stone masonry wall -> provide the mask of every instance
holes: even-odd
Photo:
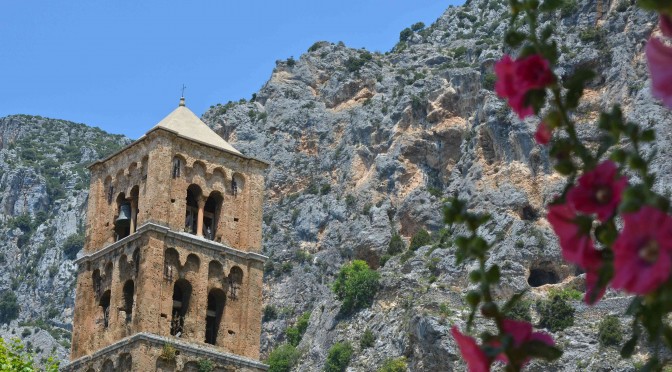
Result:
[[[115,155],[91,166],[91,182],[84,256],[79,258],[71,358],[77,362],[103,349],[109,348],[145,333],[254,359],[259,359],[261,323],[263,266],[266,257],[260,255],[265,163],[197,143],[162,129],[156,129]],[[144,356],[133,349],[127,357],[119,354],[117,362],[101,362],[100,358],[91,361],[95,371],[105,371],[118,365],[134,365]],[[131,208],[129,236],[114,230],[122,203],[129,203]],[[186,228],[194,221],[186,211],[197,211],[198,229]],[[159,370],[190,370],[186,360],[184,365]],[[202,227],[206,215],[214,221],[212,226]]]

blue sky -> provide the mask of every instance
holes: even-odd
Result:
[[[162,0],[74,1],[21,1],[2,1],[0,8],[0,116],[20,113],[64,119],[99,127],[107,131],[137,138],[177,106],[182,84],[186,85],[187,106],[199,116],[213,104],[250,97],[270,76],[276,60],[301,55],[315,40],[342,41],[351,47],[387,51],[396,43],[400,31],[418,20],[430,25],[450,4],[457,5],[463,1],[445,0],[361,0],[324,1],[316,0],[242,2],[221,0],[185,1]]]

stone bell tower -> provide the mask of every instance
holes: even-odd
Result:
[[[265,162],[243,155],[220,137],[186,107],[182,98],[178,107],[142,137],[117,153],[90,166],[91,178],[84,253],[76,262],[78,268],[71,356],[72,361],[63,370],[92,372],[125,371],[199,371],[199,367],[210,365],[213,371],[265,371],[268,367],[258,361],[261,325],[263,264],[267,257],[260,255]]]

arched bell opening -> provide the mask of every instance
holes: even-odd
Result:
[[[137,217],[139,213],[139,186],[135,185],[131,190],[130,197],[131,214],[130,225],[130,233],[134,233],[137,229]]]
[[[164,278],[170,282],[172,282],[174,276],[176,276],[180,267],[180,262],[179,253],[173,248],[169,248],[165,250],[164,257]]]
[[[226,296],[223,290],[216,288],[210,291],[208,295],[208,304],[206,314],[206,323],[205,342],[209,344],[215,345],[216,343],[224,307],[225,306]]]
[[[228,278],[228,284],[229,298],[234,300],[238,298],[239,292],[242,286],[243,276],[243,272],[241,268],[237,266],[233,266],[230,271]]]
[[[116,370],[113,363],[110,359],[106,359],[108,360],[105,360],[102,367],[101,372],[115,372]]]
[[[175,282],[172,300],[173,299],[171,325],[170,334],[173,336],[179,337],[183,334],[185,317],[188,310],[190,297],[191,296],[192,288],[191,284],[187,281],[183,279],[180,279]]]
[[[133,252],[132,256],[134,272],[135,272],[135,276],[137,277],[139,273],[140,263],[140,251],[137,247]]]
[[[102,315],[102,319],[103,327],[108,329],[110,317],[110,298],[111,294],[110,290],[106,290],[101,297],[99,303],[100,308],[101,307]]]
[[[103,284],[101,275],[99,269],[95,269],[92,274],[92,279],[94,292],[97,297],[103,296],[102,295],[102,284]]]
[[[199,213],[198,214],[199,208],[198,202],[202,197],[202,190],[198,185],[192,184],[187,189],[186,201],[185,222],[184,231],[193,234],[197,234],[198,223]]]
[[[223,201],[223,197],[221,193],[217,191],[215,191],[209,194],[204,207],[203,222],[203,235],[206,239],[213,240],[216,235],[216,229],[218,224],[221,208]]]
[[[127,201],[124,193],[122,191],[117,197],[116,202],[117,208],[117,212],[116,217],[114,223],[115,241],[122,239],[130,235],[131,223],[131,203]]]
[[[184,172],[184,166],[186,162],[182,156],[177,155],[173,158],[172,167],[172,177],[173,179],[180,178]]]
[[[240,173],[236,173],[232,175],[231,184],[231,192],[234,197],[238,195],[244,189],[245,183],[245,178]]]
[[[124,309],[126,316],[126,323],[130,323],[132,320],[132,316],[134,300],[134,280],[129,280],[124,283],[123,289],[123,301]]]

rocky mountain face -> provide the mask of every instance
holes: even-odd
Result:
[[[528,288],[530,301],[547,297],[548,290],[583,289],[583,277],[575,268],[563,263],[556,240],[545,217],[545,204],[562,188],[564,180],[553,172],[546,150],[535,143],[533,135],[538,120],[519,121],[493,91],[493,64],[506,52],[501,43],[508,19],[508,5],[502,0],[472,0],[466,6],[449,8],[432,26],[405,35],[407,39],[385,54],[347,48],[341,43],[317,42],[301,58],[278,61],[270,79],[250,101],[213,106],[203,119],[242,152],[272,162],[267,179],[267,203],[265,209],[264,250],[271,258],[267,266],[265,302],[281,315],[264,323],[262,343],[265,354],[285,340],[284,332],[302,313],[311,312],[308,329],[298,348],[302,352],[297,371],[321,370],[329,347],[337,341],[351,341],[355,350],[349,368],[359,371],[374,371],[387,359],[405,355],[411,371],[464,370],[448,328],[453,324],[464,324],[469,309],[462,298],[469,288],[468,267],[456,266],[453,248],[437,249],[431,245],[393,257],[382,266],[391,236],[398,233],[407,241],[423,227],[437,237],[441,224],[442,196],[456,195],[469,201],[471,207],[494,214],[483,233],[496,244],[491,260],[503,268],[502,296]],[[580,123],[580,136],[590,142],[599,139],[595,126],[598,111],[619,103],[630,120],[659,131],[658,142],[646,151],[658,150],[656,165],[663,190],[671,175],[667,152],[672,114],[650,98],[643,44],[656,26],[656,15],[639,10],[628,1],[579,0],[543,20],[554,27],[562,54],[557,72],[565,77],[578,66],[594,67],[600,75],[590,85],[575,116]],[[553,335],[566,354],[552,366],[537,364],[532,371],[631,370],[641,359],[621,361],[616,348],[602,348],[597,341],[597,324],[607,314],[620,314],[630,301],[620,293],[611,293],[595,308],[574,300],[575,325]],[[372,307],[345,318],[337,316],[340,304],[329,287],[342,264],[354,259],[364,259],[382,275],[382,286]],[[359,347],[360,336],[369,328],[377,340],[372,348]]]
[[[425,228],[435,238],[443,227],[440,214],[443,196],[458,195],[476,209],[490,212],[494,217],[483,230],[488,240],[497,243],[490,261],[502,266],[502,297],[527,288],[529,301],[548,297],[548,292],[583,288],[583,275],[562,262],[557,242],[544,216],[545,205],[563,185],[562,178],[554,174],[545,149],[534,143],[535,119],[521,123],[494,93],[493,64],[508,51],[500,45],[508,20],[508,4],[502,0],[473,0],[463,6],[450,8],[432,25],[403,33],[405,40],[384,54],[349,48],[341,43],[317,42],[302,57],[278,62],[269,80],[249,101],[214,105],[202,118],[244,154],[270,161],[264,219],[264,253],[271,258],[266,265],[265,304],[276,312],[263,323],[262,351],[264,355],[286,340],[285,332],[303,313],[310,312],[308,327],[298,347],[301,353],[296,371],[316,371],[322,369],[329,347],[337,341],[350,341],[354,348],[350,371],[373,371],[387,359],[405,356],[411,371],[457,371],[465,369],[449,331],[451,324],[463,326],[469,309],[463,299],[469,289],[468,266],[456,266],[453,248],[438,248],[433,244],[390,257],[386,256],[391,237],[399,233],[407,245],[414,234]],[[7,237],[0,242],[0,292],[15,292],[21,307],[18,320],[0,329],[0,336],[21,336],[47,353],[53,348],[65,357],[73,301],[74,269],[72,263],[84,219],[87,181],[84,165],[130,142],[81,125],[36,117],[14,116],[0,119],[0,233]],[[562,54],[557,72],[564,77],[578,66],[590,66],[599,71],[575,115],[580,124],[580,136],[588,141],[597,141],[596,112],[619,103],[630,120],[658,130],[659,138],[647,151],[659,151],[654,164],[660,177],[659,188],[666,193],[670,178],[669,144],[672,115],[650,97],[643,46],[656,24],[655,15],[641,11],[628,1],[576,0],[543,21],[554,26]],[[552,365],[532,364],[535,371],[633,370],[647,350],[641,350],[633,360],[620,361],[617,349],[601,347],[597,341],[597,323],[607,314],[621,314],[629,301],[621,293],[610,292],[595,308],[576,300],[571,303],[576,312],[574,325],[553,335],[566,354]],[[340,303],[329,288],[341,266],[353,259],[364,259],[381,274],[381,287],[371,307],[347,317],[338,316]],[[376,339],[371,347],[360,347],[360,338],[368,328]],[[628,318],[620,318],[626,330]],[[532,310],[533,322],[540,316]]]
[[[131,141],[127,138],[108,134],[99,129],[64,121],[23,115],[0,118],[0,237],[0,300],[0,318],[8,317],[14,302],[20,307],[17,319],[0,327],[0,337],[6,338],[19,337],[43,358],[53,351],[61,358],[66,358],[69,352],[70,334],[74,301],[75,268],[72,262],[82,245],[89,180],[86,165],[115,151]]]

